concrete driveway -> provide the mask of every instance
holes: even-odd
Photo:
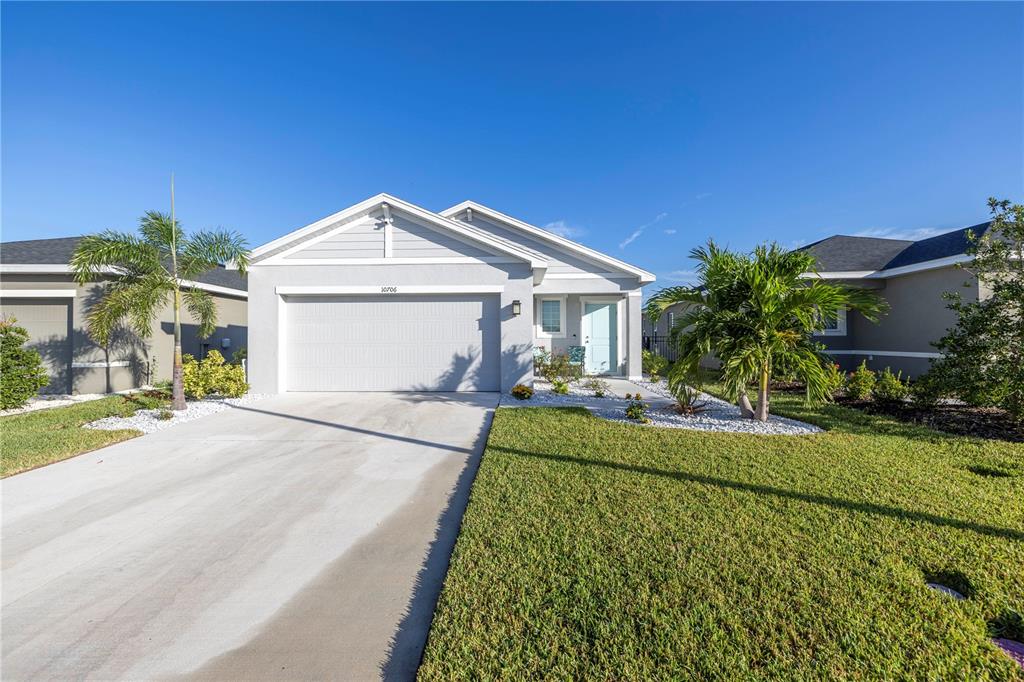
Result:
[[[498,396],[492,394],[290,394],[259,401],[2,481],[2,674],[4,680],[73,679],[408,679],[415,674],[440,586]]]

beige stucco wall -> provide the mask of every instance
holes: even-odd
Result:
[[[62,301],[71,303],[70,327],[71,347],[67,344],[68,334],[47,334],[45,338],[32,338],[29,345],[39,350],[51,371],[51,383],[43,392],[52,393],[77,393],[98,393],[123,390],[170,378],[173,358],[173,310],[170,304],[166,305],[153,325],[150,337],[144,340],[129,331],[116,334],[108,349],[100,348],[86,332],[85,315],[99,288],[97,284],[77,285],[69,275],[51,275],[2,274],[0,280],[3,290],[30,289],[77,290],[74,299],[43,299],[3,298],[0,308],[20,307],[34,301],[44,304],[54,304]],[[229,360],[232,352],[247,344],[247,303],[245,298],[213,294],[218,310],[218,326],[214,334],[205,341],[212,348],[220,349]],[[195,321],[185,309],[183,313],[183,352],[201,355],[203,341],[197,338]],[[222,338],[231,339],[231,349],[221,350]],[[126,361],[128,366],[105,366]],[[97,366],[74,366],[92,363]]]

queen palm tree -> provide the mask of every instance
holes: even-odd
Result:
[[[113,332],[125,322],[143,339],[150,336],[154,319],[170,299],[173,308],[174,338],[172,410],[186,409],[182,377],[181,310],[183,304],[198,323],[198,335],[207,338],[216,329],[216,304],[208,292],[185,285],[196,278],[230,260],[244,275],[248,264],[248,248],[245,240],[240,234],[223,230],[199,231],[187,237],[173,216],[173,197],[172,193],[172,215],[150,210],[141,218],[138,235],[110,230],[84,237],[79,243],[69,263],[76,279],[81,284],[112,274],[98,300],[87,310],[86,321],[89,334],[102,345],[107,345]]]
[[[695,248],[690,255],[697,261],[698,285],[671,287],[657,292],[647,304],[647,314],[655,322],[668,307],[683,303],[684,311],[670,331],[670,341],[676,348],[678,358],[670,373],[675,381],[696,371],[702,358],[712,354],[721,361],[723,382],[730,397],[738,401],[744,416],[766,421],[769,415],[769,381],[773,366],[784,363],[805,382],[808,401],[828,400],[828,359],[811,337],[825,319],[834,319],[843,308],[856,310],[872,322],[887,310],[887,304],[873,292],[814,278],[814,256],[802,251],[785,251],[775,244],[758,246],[751,254],[734,254],[709,241],[706,247]],[[746,393],[747,385],[757,382],[757,410],[753,411]]]

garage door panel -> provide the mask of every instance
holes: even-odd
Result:
[[[294,391],[359,391],[392,390],[452,391],[460,390],[497,391],[500,385],[499,302],[496,295],[459,295],[455,296],[358,296],[286,297],[286,389]]]

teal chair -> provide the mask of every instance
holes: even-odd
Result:
[[[581,346],[569,346],[568,351],[569,361],[571,365],[579,368],[580,375],[584,375],[585,347]]]

